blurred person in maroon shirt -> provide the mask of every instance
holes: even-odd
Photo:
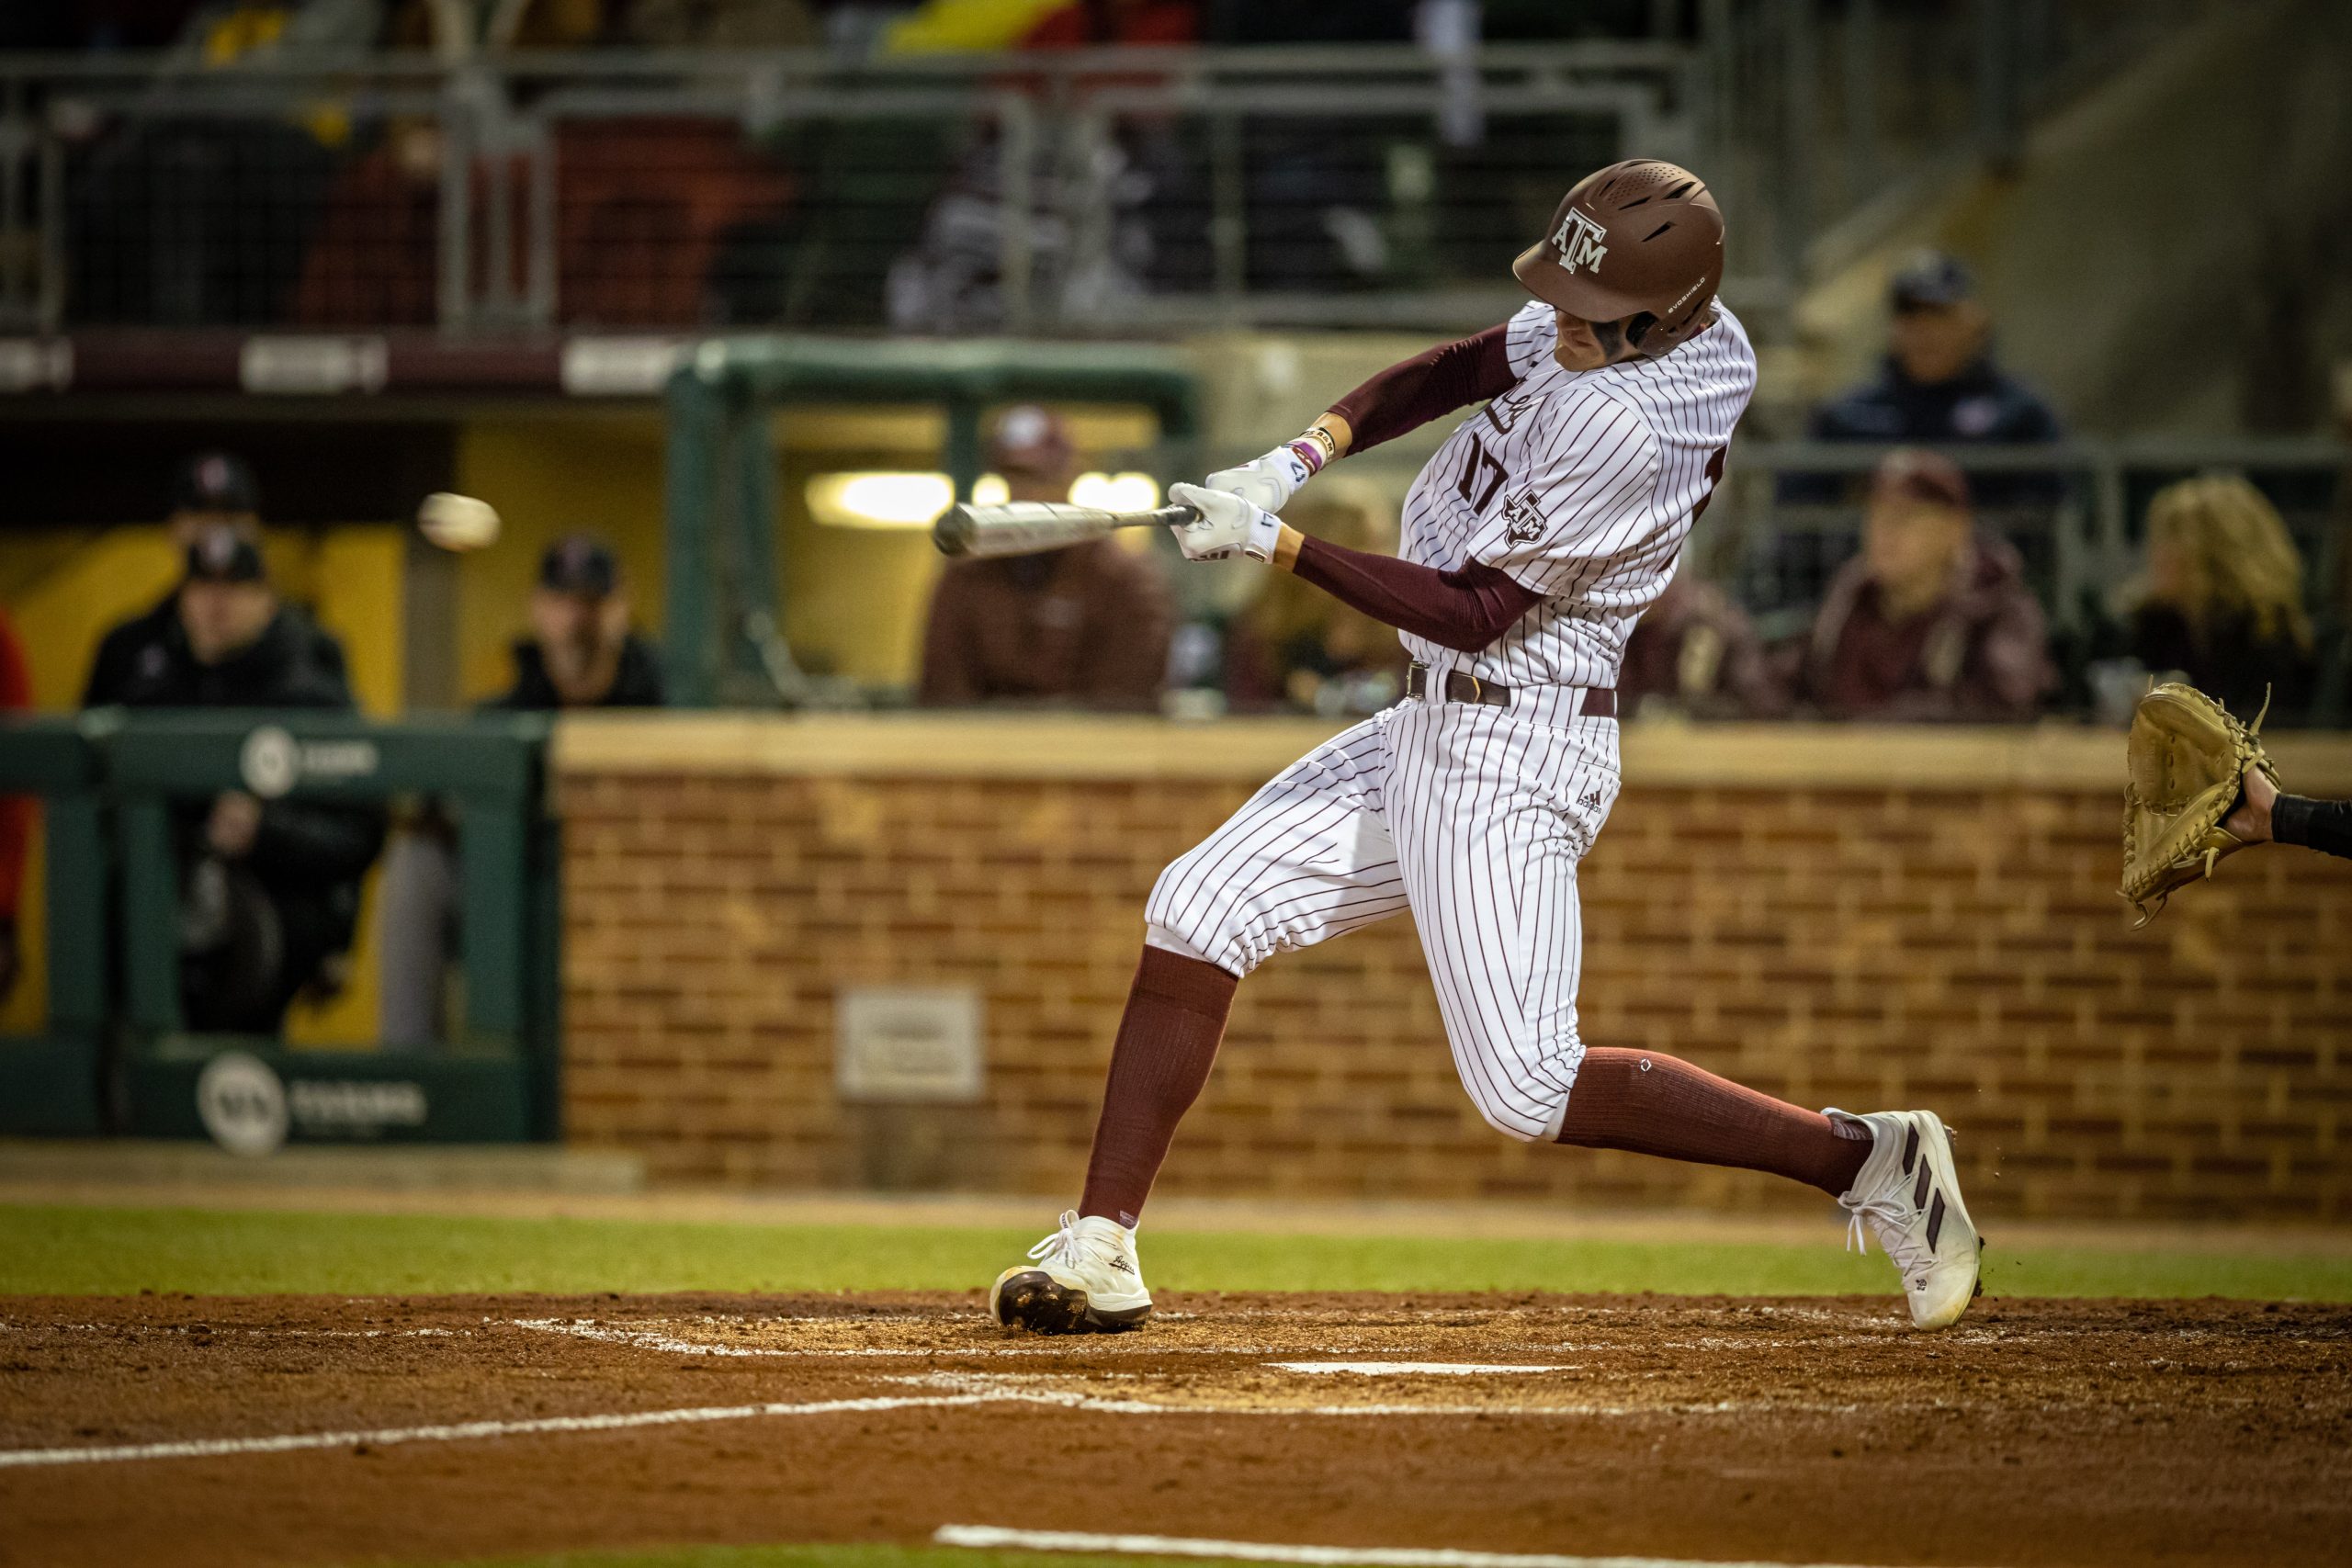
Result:
[[[1114,709],[1157,709],[1165,676],[1173,618],[1170,592],[1155,562],[1111,537],[1060,550],[1001,558],[956,560],[946,565],[933,591],[925,634],[918,702],[929,707],[1005,703]],[[1063,422],[1046,409],[1025,404],[1006,412],[996,427],[989,456],[1013,501],[1066,502],[1080,465]]]
[[[1254,601],[1231,622],[1226,645],[1225,692],[1229,708],[1238,712],[1292,710],[1331,716],[1368,716],[1392,705],[1402,694],[1407,660],[1395,628],[1314,587],[1292,573],[1269,573]],[[1398,546],[1396,507],[1374,483],[1344,475],[1332,475],[1284,508],[1284,520],[1306,534],[1355,549],[1391,554]]]
[[[1866,513],[1862,551],[1834,575],[1809,634],[1795,650],[1793,694],[1798,701],[1830,717],[1888,720],[2017,721],[2030,718],[2053,680],[2043,615],[2024,581],[2021,559],[2011,545],[1976,531],[1966,479],[1951,461],[1921,449],[1900,449],[1889,455],[1874,474]]]
[[[1698,719],[1733,719],[1774,712],[1780,705],[1762,642],[1746,613],[1719,587],[1692,576],[1686,568],[1673,578],[1657,602],[1642,615],[1629,637],[1617,686],[1622,716],[1630,720],[1661,709]]]

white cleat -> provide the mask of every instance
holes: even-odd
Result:
[[[1061,1228],[1028,1251],[1033,1265],[1007,1269],[996,1280],[989,1295],[989,1314],[1003,1325],[1048,1334],[1115,1332],[1137,1325],[1149,1315],[1153,1302],[1140,1276],[1134,1232],[1107,1217],[1080,1216],[1073,1210],[1061,1214]]]
[[[1868,1128],[1875,1142],[1851,1189],[1838,1201],[1851,1216],[1849,1245],[1865,1248],[1864,1225],[1900,1271],[1915,1327],[1939,1330],[1958,1321],[1980,1289],[1981,1240],[1965,1208],[1957,1181],[1950,1130],[1932,1111],[1881,1112],[1857,1115],[1832,1109],[1824,1112],[1833,1120]]]

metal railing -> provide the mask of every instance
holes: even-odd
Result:
[[[1695,159],[1698,51],[1670,43],[1578,43],[1435,56],[1408,46],[1098,51],[846,64],[822,52],[524,52],[453,65],[411,54],[315,63],[267,55],[217,71],[152,60],[0,57],[0,318],[18,330],[104,325],[497,329],[735,325],[1075,332],[1212,320],[1451,324],[1486,320],[1510,291],[1506,262],[1547,219],[1565,175],[1638,148]]]
[[[311,710],[105,711],[0,722],[0,788],[40,795],[46,806],[47,1023],[32,1037],[0,1037],[0,1134],[125,1132],[152,1136],[220,1135],[205,1069],[229,1053],[277,1103],[277,1135],[313,1140],[548,1141],[560,1134],[560,827],[546,814],[546,718],[514,715],[390,725]],[[465,974],[464,1004],[445,1047],[426,1054],[293,1047],[273,1036],[190,1031],[183,1002],[182,863],[172,817],[176,805],[227,790],[354,803],[423,793],[454,804],[458,875],[456,961]]]
[[[1056,333],[1208,323],[1449,328],[1487,323],[1515,295],[1505,270],[1577,172],[1636,151],[1694,164],[1731,214],[1732,298],[1769,316],[1811,274],[1836,265],[1960,167],[2014,157],[2027,120],[2217,6],[2217,0],[1701,0],[1693,37],[1430,50],[1406,45],[1135,48],[851,61],[825,51],[517,51],[474,56],[254,54],[213,69],[188,56],[0,56],[0,331],[91,325],[510,328],[758,326]]]

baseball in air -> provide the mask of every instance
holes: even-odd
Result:
[[[482,548],[493,543],[500,534],[500,517],[493,507],[478,498],[449,492],[435,492],[425,497],[418,511],[419,530],[434,544],[447,550],[460,551]]]

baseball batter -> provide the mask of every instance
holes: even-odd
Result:
[[[1714,299],[1724,268],[1722,215],[1701,180],[1676,165],[1634,159],[1579,181],[1513,272],[1535,299],[1505,323],[1391,367],[1340,400],[1295,441],[1170,494],[1201,514],[1177,533],[1189,559],[1266,559],[1398,628],[1412,660],[1405,701],[1335,738],[1284,771],[1159,878],[1147,907],[1147,942],[1121,1023],[1080,1204],[991,1291],[991,1312],[1005,1325],[1054,1333],[1129,1328],[1151,1311],[1135,1243],[1139,1213],[1180,1120],[1206,1081],[1237,985],[1263,961],[1412,909],[1461,1080],[1487,1122],[1506,1135],[1772,1171],[1821,1188],[1875,1235],[1902,1274],[1914,1322],[1933,1328],[1956,1321],[1977,1289],[1979,1241],[1961,1200],[1947,1128],[1931,1111],[1816,1112],[1778,1101],[1657,1053],[1586,1046],[1577,1028],[1581,937],[1576,867],[1601,829],[1621,787],[1614,684],[1628,633],[1667,585],[1685,538],[1721,476],[1727,442],[1756,383],[1756,357],[1739,321]],[[1273,515],[1326,463],[1483,401],[1452,434],[1409,491],[1398,557],[1372,556],[1301,536]]]

